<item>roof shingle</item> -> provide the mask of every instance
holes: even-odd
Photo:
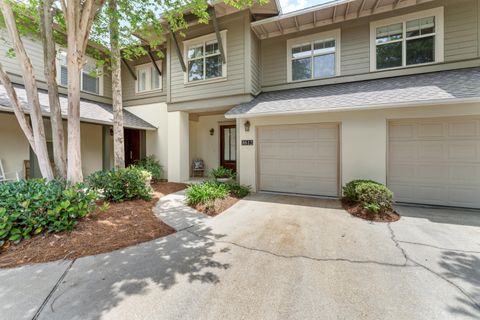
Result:
[[[87,122],[113,125],[113,109],[111,105],[82,99],[80,107],[80,116],[82,122]],[[152,130],[156,129],[156,127],[140,118],[128,111],[124,109],[124,127],[129,128]],[[13,112],[11,105],[4,86],[0,83],[0,110],[11,112]],[[39,89],[39,97],[42,111],[44,115],[50,115],[50,110],[49,105],[48,92]],[[23,86],[15,85],[15,89],[19,99],[21,102],[25,111],[28,112],[29,108],[26,92]],[[68,100],[65,95],[60,95],[60,103],[63,117],[66,118],[67,114]]]
[[[454,102],[459,99],[463,100],[467,99],[480,98],[480,68],[461,69],[422,74],[338,84],[327,85],[296,89],[292,89],[262,93],[250,102],[241,104],[233,108],[226,113],[227,118],[280,114],[309,113],[358,109],[378,108],[396,106],[422,104],[433,102]]]

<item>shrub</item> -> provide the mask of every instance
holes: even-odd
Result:
[[[135,165],[137,167],[143,169],[147,171],[151,174],[153,180],[157,182],[161,180],[163,176],[163,168],[153,155],[150,155],[143,159],[137,161]]]
[[[211,176],[216,179],[226,178],[231,179],[235,178],[235,174],[233,171],[233,170],[225,168],[221,166],[219,167],[211,170],[210,173]]]
[[[242,198],[246,196],[250,193],[250,188],[249,186],[241,185],[235,182],[233,183],[228,183],[227,186],[231,195],[238,198]]]
[[[96,205],[97,193],[86,188],[83,184],[67,187],[64,181],[53,180],[48,182],[42,179],[32,179],[15,182],[0,183],[0,245],[9,240],[15,243],[45,231],[52,232],[58,232],[73,229],[78,219],[84,217],[95,209]]]
[[[381,184],[374,182],[365,182],[358,185],[356,189],[357,195],[358,193],[358,198],[364,208],[369,211],[374,213],[390,211],[392,210],[393,194],[387,187]]]
[[[225,198],[229,195],[230,191],[227,185],[225,184],[209,181],[198,184],[194,184],[190,186],[186,189],[186,199],[188,204],[194,206],[198,204],[208,205],[212,203],[216,199],[221,199]]]
[[[372,180],[353,180],[345,185],[343,188],[343,193],[345,198],[350,201],[359,201],[359,195],[356,190],[356,189],[360,184],[367,183],[371,183],[381,185],[381,184]]]
[[[129,200],[139,199],[150,200],[152,189],[148,183],[148,181],[151,177],[149,172],[135,166],[127,167],[129,168],[107,171],[99,171],[92,174],[87,178],[88,185],[93,189],[98,190],[107,201],[118,202]]]

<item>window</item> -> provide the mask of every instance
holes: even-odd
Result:
[[[137,81],[136,82],[136,92],[139,93],[153,91],[162,89],[162,85],[161,76],[155,67],[152,63],[136,66]],[[161,67],[160,63],[156,65],[158,65],[161,70]]]
[[[217,79],[226,77],[226,64],[222,61],[219,43],[216,37],[216,34],[211,34],[203,37],[190,40],[184,42],[186,57],[187,70],[185,82],[188,83],[194,83],[200,81]],[[222,44],[225,51],[226,49],[226,30],[221,31]]]
[[[340,30],[336,30],[331,32],[293,39],[287,41],[287,46],[288,64],[287,68],[289,81],[296,81],[317,79],[339,75],[340,71],[339,66],[339,54]]]
[[[371,27],[372,39],[372,57],[371,70],[377,70],[404,67],[443,61],[443,8],[438,8],[404,16],[372,23]]]
[[[101,75],[101,71],[97,68],[95,60],[91,58],[87,57],[87,61],[82,70],[80,79],[81,89],[83,91],[100,95],[102,94],[103,78]],[[61,49],[58,53],[58,62],[59,64],[57,77],[60,85],[64,86],[68,86],[68,80],[67,57],[67,52]]]

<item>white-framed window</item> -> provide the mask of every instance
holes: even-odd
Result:
[[[196,83],[204,81],[226,78],[227,74],[227,64],[222,59],[219,44],[215,33],[208,35],[193,39],[184,42],[184,60],[186,64],[187,70],[185,74],[185,83]],[[220,31],[224,51],[226,56],[226,36],[227,30]]]
[[[80,80],[81,90],[85,92],[92,93],[98,95],[103,95],[103,70],[99,69],[96,64],[96,60],[87,56],[86,62],[82,70]],[[59,49],[57,61],[58,61],[57,72],[57,80],[61,86],[68,86],[67,52],[65,49]]]
[[[401,16],[378,21],[371,22],[370,26],[371,38],[371,71],[390,69],[442,62],[444,58],[444,24],[443,20],[444,10],[442,7],[432,9]]]
[[[137,79],[135,83],[136,93],[141,93],[162,90],[162,76],[158,72],[153,63],[139,65],[135,67]],[[161,72],[161,63],[157,63],[157,65]]]
[[[340,39],[341,33],[339,28],[335,30],[287,40],[287,76],[289,82],[310,80],[336,76],[340,75]]]

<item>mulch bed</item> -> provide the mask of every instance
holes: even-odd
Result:
[[[400,215],[395,212],[390,212],[372,213],[363,208],[359,202],[353,202],[342,198],[342,207],[349,213],[354,216],[367,220],[378,222],[394,222],[400,220]]]
[[[98,210],[80,220],[73,231],[53,234],[47,233],[36,236],[17,245],[7,244],[0,248],[0,268],[13,267],[27,264],[48,262],[63,259],[71,259],[108,252],[151,240],[174,233],[175,231],[156,217],[151,210],[162,196],[184,189],[186,184],[161,182],[153,184],[154,194],[151,201],[137,200],[120,203],[110,203],[110,207],[105,211]]]
[[[196,209],[196,210],[213,217],[221,213],[229,208],[241,199],[231,196],[229,196],[224,199],[216,199],[214,202],[213,206],[210,206],[199,204],[195,206],[192,206],[192,208]]]

